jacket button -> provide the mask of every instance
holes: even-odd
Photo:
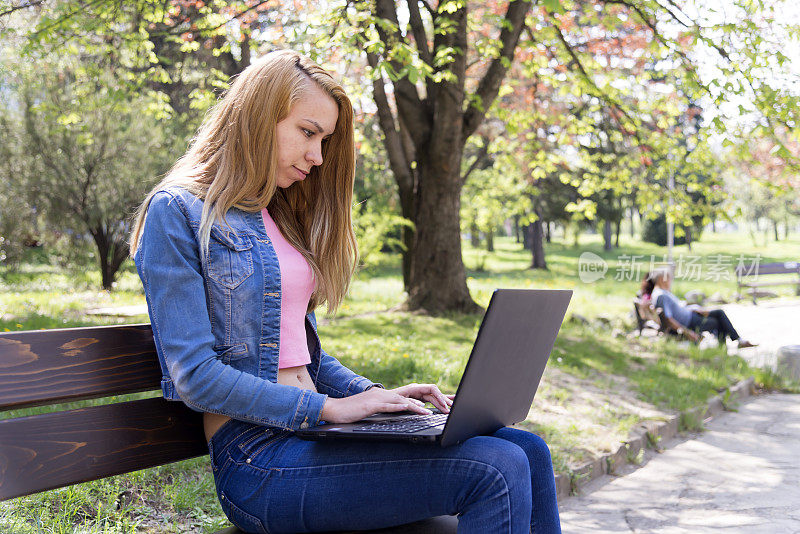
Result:
[[[309,425],[305,420],[300,426],[301,429],[305,429],[309,427]]]

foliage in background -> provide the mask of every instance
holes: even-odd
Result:
[[[404,227],[413,224],[399,215],[384,211],[379,211],[360,203],[353,207],[353,222],[358,244],[359,254],[359,261],[361,268],[369,268],[377,265],[384,252],[401,252],[405,244],[397,237]]]
[[[28,62],[10,59],[10,53],[4,53],[7,60],[2,67],[5,91],[12,95],[0,108],[9,143],[18,143],[5,149],[17,170],[10,178],[9,192],[25,201],[35,216],[41,219],[49,232],[51,242],[66,238],[78,249],[87,238],[93,242],[102,277],[102,287],[110,289],[122,264],[127,258],[128,218],[160,175],[168,169],[184,139],[175,123],[160,122],[146,111],[152,101],[115,84],[108,66],[83,60],[77,55],[39,57],[34,69]]]
[[[797,40],[799,25],[780,14],[788,1],[730,0],[730,9],[717,10],[708,2],[688,0],[666,4],[642,0],[549,0],[545,3],[449,0],[434,4],[419,1],[333,2],[288,6],[272,1],[151,1],[120,3],[113,0],[29,1],[4,3],[0,26],[25,39],[27,58],[39,58],[55,52],[76,55],[108,67],[115,84],[150,101],[146,110],[159,118],[195,123],[233,76],[249,64],[251,56],[278,46],[290,46],[320,59],[342,79],[383,134],[385,169],[391,169],[398,195],[383,188],[391,200],[374,209],[396,211],[415,224],[400,233],[405,246],[404,275],[411,308],[452,309],[472,307],[458,244],[461,192],[472,136],[486,136],[482,128],[506,104],[517,108],[519,120],[506,121],[507,131],[491,134],[517,142],[528,170],[518,173],[529,207],[516,215],[535,226],[533,265],[543,264],[542,231],[553,176],[569,186],[556,193],[557,204],[574,189],[580,193],[565,204],[571,226],[598,218],[604,221],[607,248],[613,223],[619,235],[620,214],[632,207],[684,224],[708,218],[718,205],[718,156],[709,149],[710,134],[721,135],[728,146],[750,135],[774,142],[773,156],[793,166],[798,120],[796,74],[782,44]],[[687,127],[696,108],[706,117],[702,132]],[[385,176],[367,173],[366,186],[385,183]],[[428,277],[431,271],[445,276],[448,285]],[[26,24],[8,24],[13,17],[27,17]],[[369,137],[378,132],[374,125],[364,129]],[[371,102],[360,100],[372,86]],[[537,182],[549,180],[547,192]]]

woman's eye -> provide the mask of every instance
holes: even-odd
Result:
[[[310,130],[303,128],[302,130],[305,136],[308,137],[312,137],[314,134],[315,133]]]

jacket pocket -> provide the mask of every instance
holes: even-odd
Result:
[[[216,346],[212,349],[217,353],[218,358],[224,363],[227,364],[247,356],[247,347],[246,343],[240,343],[228,346]]]
[[[252,250],[253,244],[248,234],[238,234],[231,230],[215,225],[211,230],[207,263],[209,277],[219,284],[229,289],[234,289],[238,286],[254,272]]]

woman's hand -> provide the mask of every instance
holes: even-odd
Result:
[[[686,329],[682,332],[693,342],[696,343],[700,341],[701,337],[701,336],[692,330],[690,329]]]
[[[325,421],[333,423],[347,423],[357,421],[374,414],[384,412],[396,412],[409,410],[421,414],[431,414],[430,410],[423,407],[424,403],[420,401],[398,393],[394,390],[387,390],[377,387],[373,387],[368,390],[358,394],[342,398],[328,397],[324,403],[320,418]]]
[[[444,395],[435,384],[419,384],[413,383],[390,390],[405,397],[430,402],[443,413],[449,413],[453,401],[454,395]]]

